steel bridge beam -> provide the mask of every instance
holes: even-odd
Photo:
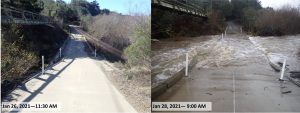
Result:
[[[33,25],[44,24],[49,24],[53,23],[53,20],[50,18],[46,16],[41,15],[39,14],[24,10],[16,9],[12,7],[1,7],[1,23],[6,24],[16,23],[17,24]]]
[[[199,8],[196,6],[192,4],[188,4],[188,2],[187,1],[183,2],[185,1],[173,0],[152,0],[152,4],[160,6],[171,9],[181,12],[184,12],[185,13],[194,15],[202,17],[207,18],[206,11],[205,12],[204,8]]]

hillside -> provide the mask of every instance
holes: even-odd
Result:
[[[68,37],[67,33],[62,29],[56,25],[46,26],[48,25],[2,25],[1,46],[1,75],[2,89],[1,93],[4,97],[6,93],[13,88],[19,83],[31,76],[31,74],[40,71],[41,61],[42,54],[45,58],[45,64],[49,64],[52,59],[61,46]]]
[[[150,72],[150,57],[149,59],[150,51],[150,34],[151,30],[150,23],[150,16],[144,15],[138,16],[124,15],[116,13],[109,13],[111,14],[98,15],[93,17],[92,21],[88,25],[87,30],[90,35],[95,38],[114,47],[115,48],[122,51],[122,55],[121,58],[124,59],[124,63],[116,62],[121,59],[115,59],[111,60],[113,55],[109,52],[102,48],[98,46],[94,47],[106,56],[105,58],[110,61],[106,63],[115,69],[110,71],[108,77],[126,97],[126,98],[134,107],[139,112],[149,112],[150,110]],[[87,40],[91,45],[96,45],[97,42],[91,41]]]

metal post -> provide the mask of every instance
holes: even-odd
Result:
[[[96,53],[96,47],[95,49],[94,54],[95,58],[97,54]]]
[[[222,42],[223,40],[223,32],[222,34]]]
[[[236,107],[235,109],[236,105],[235,103],[236,103],[235,97],[236,97],[235,93],[236,89],[235,86],[235,76],[236,72],[234,70],[233,73],[233,109],[234,113],[235,113],[235,112]]]
[[[24,10],[22,13],[22,19],[23,17],[25,21],[27,21]]]
[[[241,35],[243,32],[242,27],[240,27]]]
[[[42,76],[44,73],[44,56],[42,56]]]
[[[186,54],[186,65],[185,76],[188,76],[188,51]]]
[[[283,65],[281,71],[280,81],[281,80],[283,80],[284,73],[286,64],[286,59],[284,59]]]
[[[60,52],[59,56],[60,56],[61,59],[61,49],[62,51],[61,47],[59,50]]]

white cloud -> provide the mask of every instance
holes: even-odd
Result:
[[[300,5],[300,0],[260,0],[263,7],[271,7],[277,9],[284,5],[291,5],[293,7],[299,7]]]

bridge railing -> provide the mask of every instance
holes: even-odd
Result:
[[[196,8],[198,7],[194,5],[187,1],[175,0],[163,0],[161,1],[167,2],[174,5],[179,6],[188,10],[194,11],[197,12],[204,12],[204,10],[202,9]]]
[[[207,16],[206,13],[205,9],[203,8],[199,8],[199,7],[195,5],[190,3],[189,1],[179,0],[152,0],[152,3],[160,5],[166,7],[174,9],[188,13],[205,17]]]
[[[26,24],[44,24],[53,23],[52,19],[46,16],[41,15],[37,13],[34,13],[29,11],[18,9],[16,9],[12,7],[1,7],[1,23],[9,23]]]
[[[84,36],[85,36],[86,40],[90,42],[94,47],[95,45],[95,48],[98,47],[108,52],[117,56],[117,57],[122,58],[122,51],[114,47],[109,44],[104,42],[99,39],[92,36],[78,28],[74,27],[74,28],[76,31]]]

